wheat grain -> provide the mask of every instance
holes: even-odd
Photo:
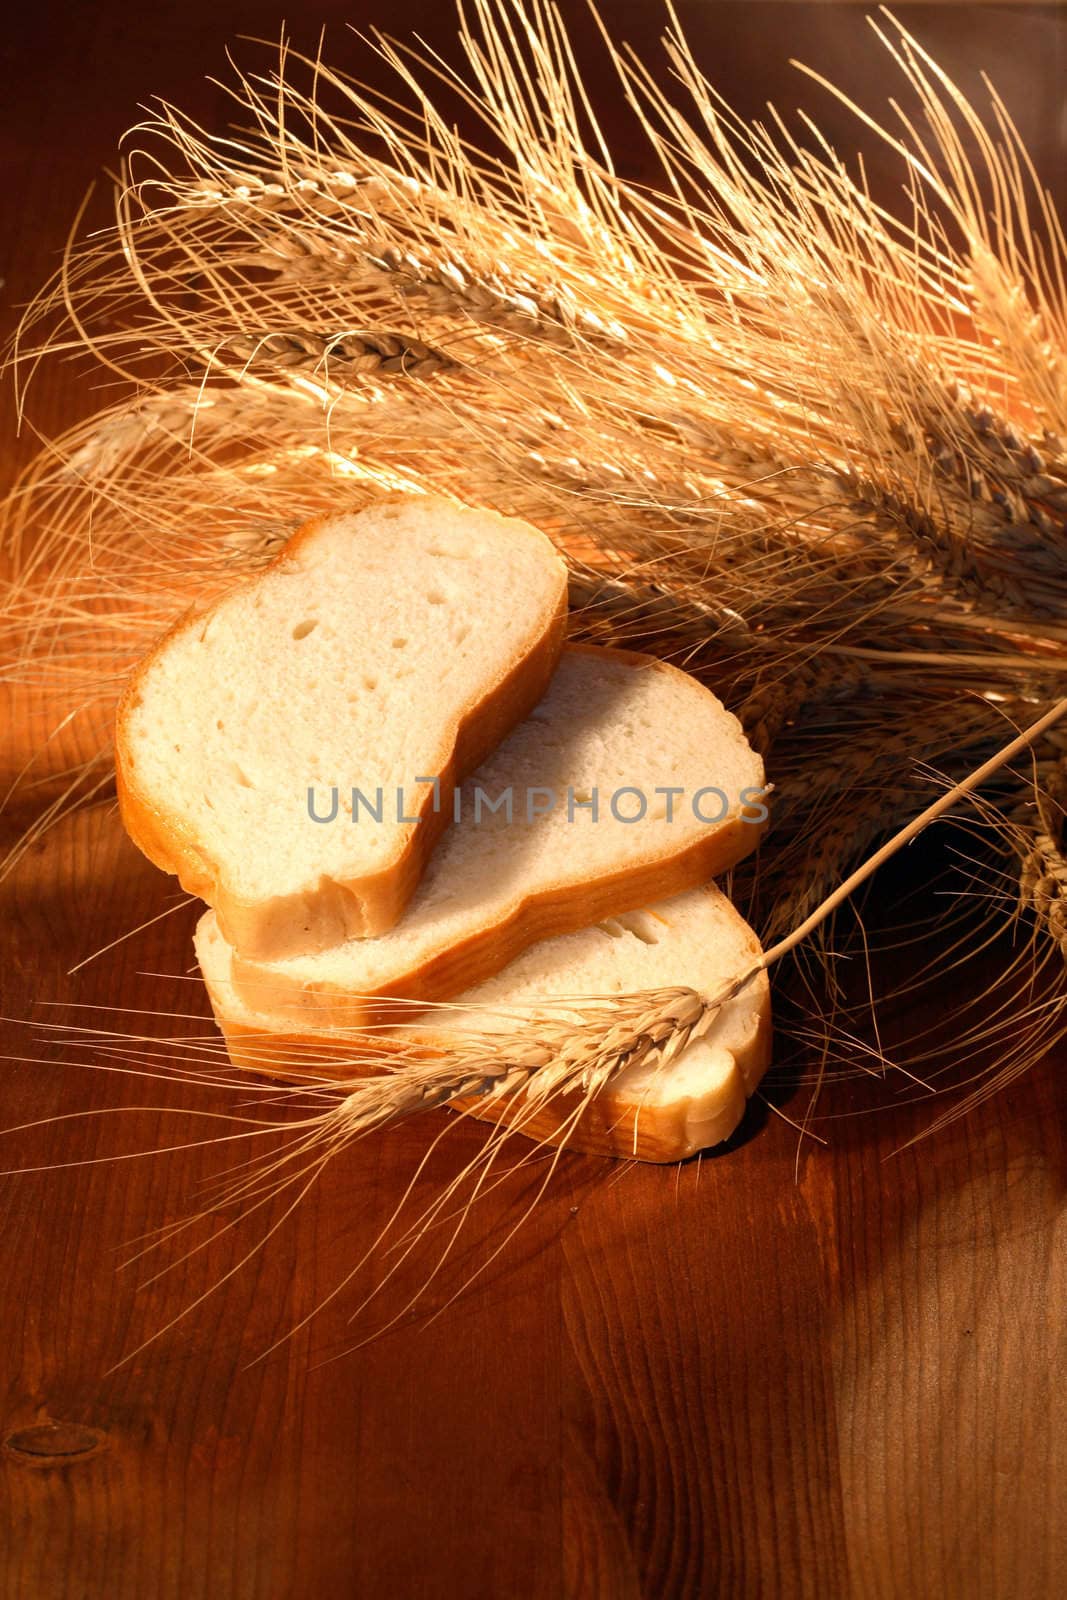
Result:
[[[1021,861],[1019,872],[1020,905],[1023,909],[1031,911],[1067,961],[1067,856],[1064,849],[1067,830],[1067,754],[1060,752],[1034,762],[1034,792],[1007,813],[1019,830]]]
[[[809,706],[846,699],[871,682],[872,672],[863,661],[820,657],[808,661],[791,659],[779,665],[774,677],[759,674],[755,685],[740,704],[737,712],[750,742],[761,754],[768,755],[782,729]]]
[[[245,331],[230,338],[215,351],[216,357],[233,358],[253,372],[264,366],[290,371],[322,372],[330,377],[358,375],[428,379],[456,365],[446,351],[437,349],[407,335],[375,330],[356,330],[339,335],[320,336],[306,330],[288,330],[283,333],[252,334]]]
[[[521,1093],[531,1110],[555,1097],[578,1092],[585,1100],[598,1094],[624,1068],[653,1063],[664,1068],[708,1027],[728,995],[705,998],[693,990],[680,987],[616,996],[604,1004],[576,1002],[560,1015],[517,1016],[507,1034],[456,1031],[445,1049],[399,1042],[384,1061],[380,1045],[364,1057],[355,1052],[352,1065],[358,1075],[328,1117],[347,1140],[426,1109],[480,1097],[509,1098]]]

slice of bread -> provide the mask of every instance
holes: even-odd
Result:
[[[397,922],[449,817],[452,789],[541,698],[559,658],[566,618],[566,566],[548,539],[527,523],[421,496],[395,496],[357,513],[311,522],[299,531],[270,566],[205,610],[183,617],[139,667],[119,707],[116,740],[118,790],[124,824],[144,854],[215,908],[228,939],[247,955],[270,959],[324,949],[346,938],[382,935]],[[313,821],[328,813],[334,785],[342,808],[356,785],[369,796],[382,789],[382,821],[373,827]]]
[[[572,646],[541,703],[456,793],[460,818],[443,838],[402,920],[387,934],[280,962],[264,962],[235,951],[231,979],[247,1004],[326,1025],[361,1025],[373,1012],[376,995],[421,1000],[446,1000],[499,971],[530,945],[696,886],[730,867],[757,844],[762,829],[745,797],[763,789],[763,767],[735,718],[695,679],[671,666],[636,653]],[[334,824],[355,833],[378,826],[364,817]],[[479,803],[479,792],[491,805],[512,794],[511,814]],[[619,820],[637,813],[643,800],[648,808],[642,821]],[[552,811],[536,810],[555,796]],[[588,805],[596,794],[596,819]]]
[[[450,1033],[471,1029],[502,1034],[501,1055],[517,1017],[566,1020],[582,997],[630,993],[662,987],[689,986],[707,998],[717,995],[760,957],[759,941],[728,900],[713,886],[705,886],[643,910],[533,945],[495,977],[463,994],[449,1007],[373,1037],[385,1049],[390,1031],[441,1048]],[[491,1120],[518,1118],[523,1134],[581,1151],[663,1162],[680,1160],[731,1136],[770,1061],[771,1035],[769,983],[762,972],[720,1010],[705,1035],[685,1048],[666,1068],[647,1063],[622,1070],[571,1124],[579,1102],[575,1096],[561,1096],[531,1112],[520,1094],[509,1100],[474,1098],[455,1102],[454,1107]],[[249,1004],[231,983],[231,953],[210,913],[202,918],[195,935],[196,952],[216,1017],[234,1065],[271,1076],[352,1078],[354,1041],[342,1028],[315,1027],[310,1017],[298,1033],[288,1015]]]

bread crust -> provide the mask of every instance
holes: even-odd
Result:
[[[408,973],[355,995],[330,981],[305,986],[306,1014],[322,1025],[363,1027],[378,1021],[374,1002],[384,996],[407,1001],[446,1001],[495,975],[533,944],[666,900],[678,893],[704,885],[740,861],[757,846],[767,823],[734,819],[693,840],[673,857],[621,865],[617,870],[578,884],[546,887],[518,902],[505,918],[436,953]],[[568,651],[623,660],[638,669],[678,674],[679,669],[640,652],[589,645],[569,645]],[[235,979],[239,991],[243,982],[268,988],[269,969],[259,974]],[[281,1001],[278,1007],[297,1020],[305,1006]]]
[[[609,1087],[582,1109],[578,1093],[557,1097],[531,1111],[523,1092],[502,1100],[471,1096],[448,1103],[449,1111],[511,1126],[525,1137],[580,1153],[661,1164],[678,1162],[730,1137],[743,1117],[747,1103],[771,1062],[773,1032],[768,974],[760,973],[751,982],[759,1002],[755,1028],[743,1044],[731,1051],[734,1067],[726,1084],[717,1083],[704,1094],[675,1100],[666,1105],[641,1102]],[[295,1032],[266,1035],[215,1011],[233,1065],[264,1077],[352,1081],[356,1075],[371,1075],[365,1058],[378,1048],[384,1057],[390,1050],[385,1040],[369,1044],[365,1038],[349,1044],[335,1037]],[[352,1064],[355,1049],[365,1059],[358,1074]]]
[[[140,701],[142,680],[154,661],[180,633],[193,629],[214,610],[220,599],[190,609],[170,627],[135,671],[120,700],[116,718],[115,757],[117,795],[123,824],[134,843],[159,868],[177,876],[183,888],[214,907],[226,940],[247,956],[268,960],[329,947],[349,937],[373,937],[389,931],[400,918],[449,819],[453,790],[537,704],[549,685],[563,647],[567,617],[567,590],[562,558],[560,593],[543,632],[484,696],[442,729],[442,760],[436,763],[439,775],[439,807],[435,812],[433,789],[427,784],[420,794],[413,823],[400,853],[389,866],[351,880],[321,880],[314,890],[273,900],[269,926],[303,924],[307,942],[279,948],[261,911],[263,902],[248,904],[226,888],[223,869],[207,855],[180,814],[155,803],[139,789],[127,731],[129,715]],[[333,517],[321,516],[304,523],[269,564],[246,582],[257,583],[270,570],[284,565]],[[407,497],[389,494],[383,502]]]

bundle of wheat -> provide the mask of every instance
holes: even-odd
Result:
[[[978,811],[985,912],[969,896],[937,907],[955,959],[1021,917],[1032,933],[1005,964],[1005,996],[991,1014],[963,1002],[946,1062],[978,1056],[979,1094],[1034,1059],[1062,1029],[1067,886],[1062,684],[1067,658],[1067,399],[1063,231],[1000,99],[983,119],[912,37],[895,27],[876,29],[918,104],[892,131],[854,107],[867,136],[890,145],[912,202],[907,223],[890,213],[812,126],[745,126],[716,95],[673,26],[666,58],[689,100],[683,110],[642,63],[604,40],[663,175],[657,190],[620,178],[597,132],[562,26],[552,9],[515,0],[476,0],[464,29],[467,76],[379,38],[397,85],[388,99],[283,48],[277,65],[231,84],[243,132],[205,133],[167,104],[130,136],[111,232],[70,246],[60,271],[25,317],[10,360],[22,393],[38,362],[75,351],[125,385],[125,396],[43,450],[7,504],[11,561],[3,623],[11,680],[41,685],[71,712],[108,709],[131,662],[183,607],[255,567],[307,515],[393,487],[433,491],[523,516],[549,532],[571,562],[574,634],[681,658],[739,712],[777,787],[774,830],[756,868],[734,881],[753,921],[783,955],[825,926],[857,857],[891,834],[901,843],[928,808],[931,773],[956,797],[975,768],[996,779]],[[348,1118],[361,1128],[425,1102],[426,1085],[389,1077]],[[460,136],[430,95],[436,77],[485,124],[485,151]],[[1033,763],[1013,768],[1019,727],[1033,727]],[[808,1040],[823,1016],[816,993],[794,1032]],[[929,1051],[919,1037],[901,1062],[914,1072]],[[450,1079],[458,1096],[471,1076],[460,1053]]]

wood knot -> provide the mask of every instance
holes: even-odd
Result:
[[[4,1439],[4,1452],[26,1465],[43,1467],[68,1464],[100,1454],[108,1446],[108,1437],[105,1431],[73,1423],[49,1422],[18,1429]]]

